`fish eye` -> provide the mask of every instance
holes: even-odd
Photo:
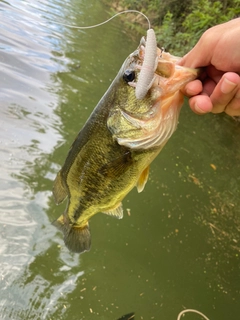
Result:
[[[128,82],[132,82],[135,78],[135,71],[130,69],[129,69],[125,70],[125,71],[123,75],[123,80],[128,83]]]

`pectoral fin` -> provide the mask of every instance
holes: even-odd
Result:
[[[141,174],[139,178],[136,186],[139,193],[142,192],[147,182],[149,175],[150,166],[149,166],[144,169],[144,170]]]
[[[123,152],[125,153],[123,153],[117,157],[112,159],[99,168],[98,172],[104,176],[104,177],[113,178],[113,179],[120,175],[128,169],[132,165],[133,161],[132,156],[130,151]]]
[[[68,195],[66,187],[63,184],[62,178],[60,172],[58,172],[57,176],[54,182],[53,189],[52,193],[53,191],[54,200],[56,204],[60,204],[67,196]]]
[[[104,212],[102,212],[108,215],[113,216],[119,219],[122,219],[123,217],[123,212],[122,203],[121,203],[117,205],[118,206],[114,208]]]

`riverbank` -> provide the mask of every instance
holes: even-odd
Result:
[[[155,31],[158,43],[168,51],[175,55],[182,56],[192,48],[205,30],[217,24],[228,21],[240,15],[239,0],[223,0],[219,1],[203,0],[198,1],[194,0],[187,0],[180,3],[174,0],[170,2],[167,0],[150,0],[146,3],[144,0],[140,0],[137,2],[133,0],[120,0],[113,3],[108,0],[103,0],[111,9],[114,13],[129,9],[140,11],[147,15]],[[146,27],[146,23],[145,19],[134,14],[129,14],[127,17],[123,15],[121,18],[128,27],[141,34],[145,33]]]

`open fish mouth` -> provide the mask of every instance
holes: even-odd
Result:
[[[136,68],[140,70],[137,81],[128,83],[137,89],[135,93],[137,99],[143,99],[146,95],[148,91],[152,86],[154,84],[154,80],[158,80],[157,75],[163,78],[170,78],[175,80],[170,83],[171,87],[168,85],[168,91],[173,92],[179,89],[192,79],[196,78],[199,73],[199,69],[194,69],[178,66],[176,63],[182,58],[169,54],[171,53],[165,52],[165,48],[158,48],[157,45],[155,34],[153,29],[149,29],[147,32],[147,38],[142,37],[138,48],[135,52],[129,55],[134,57],[138,56],[138,59]],[[158,85],[161,86],[162,82],[157,81]],[[177,83],[177,86],[172,84]]]

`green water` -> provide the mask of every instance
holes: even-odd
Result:
[[[176,320],[179,312],[185,308],[193,308],[202,312],[212,320],[239,319],[240,303],[240,124],[223,115],[209,115],[201,117],[192,113],[186,103],[182,110],[178,129],[151,167],[150,179],[143,193],[139,194],[134,189],[124,201],[124,219],[119,221],[100,213],[91,219],[92,247],[91,252],[80,255],[70,253],[64,246],[62,236],[50,223],[64,211],[65,205],[55,206],[51,194],[53,181],[65,158],[72,141],[115,76],[127,55],[134,51],[140,39],[124,27],[119,18],[98,29],[82,31],[58,25],[56,21],[69,24],[88,25],[100,22],[109,17],[108,9],[100,2],[75,0],[25,1],[0,1],[0,154],[1,164],[0,211],[0,319],[64,319],[115,320],[125,314],[134,311],[137,319]],[[186,314],[185,319],[202,319],[196,314]]]

